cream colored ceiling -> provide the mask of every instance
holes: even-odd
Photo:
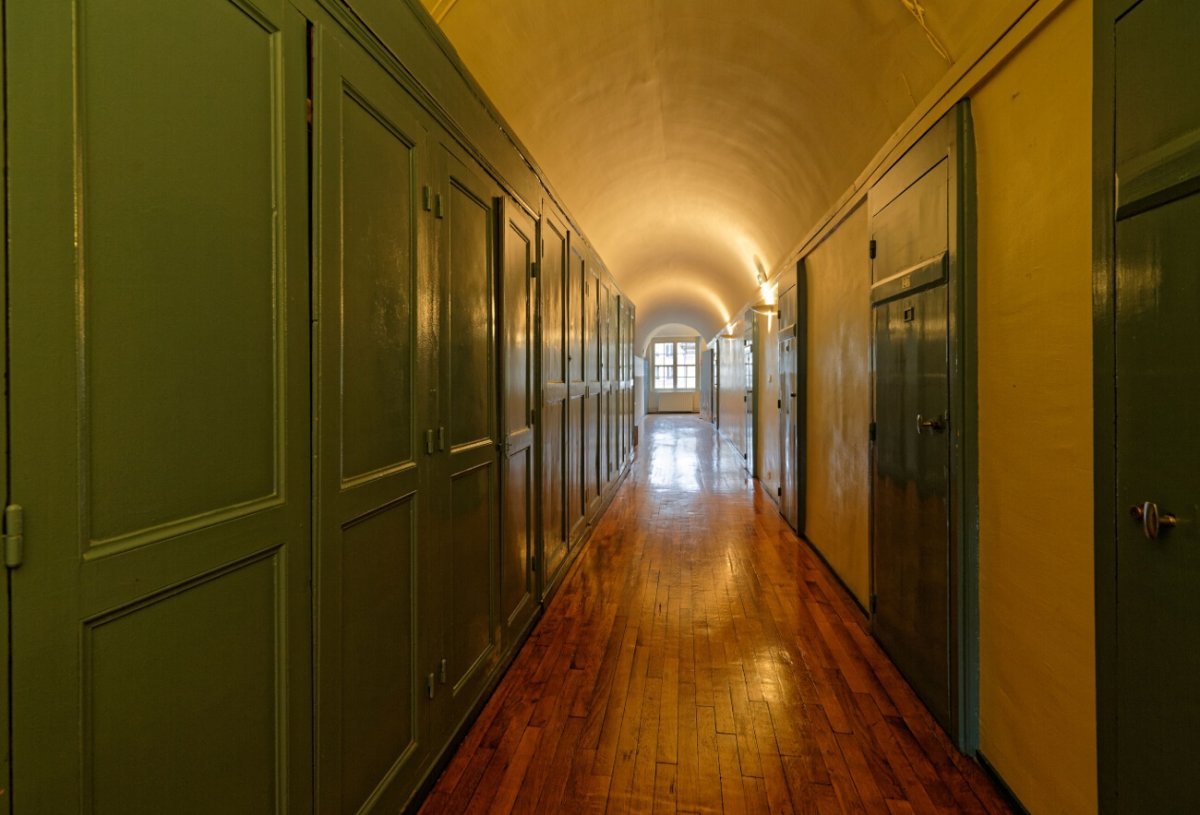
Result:
[[[771,272],[856,178],[874,154],[950,66],[962,48],[993,27],[1014,0],[494,0],[424,0],[465,63],[539,164],[638,310],[638,345],[664,323],[685,323],[712,337],[757,293],[754,256]]]

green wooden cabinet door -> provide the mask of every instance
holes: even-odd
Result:
[[[424,209],[424,191],[432,179],[427,131],[415,102],[362,48],[323,24],[315,53],[317,92],[314,101],[317,324],[318,339],[315,378],[317,439],[316,556],[318,806],[320,813],[394,812],[405,802],[430,751],[422,729],[426,668],[441,652],[436,634],[423,636],[420,627],[436,629],[438,616],[422,617],[417,601],[441,596],[426,583],[434,571],[430,471],[435,450],[426,448],[426,430],[436,423],[426,394],[438,384],[428,362],[434,349],[430,230],[433,213]]]
[[[599,373],[601,348],[599,314],[599,280],[593,268],[588,268],[583,283],[583,309],[582,334],[584,365],[584,389],[582,446],[583,460],[583,512],[587,519],[591,517],[599,501],[600,487],[599,472],[600,450],[600,388]]]
[[[1195,781],[1195,735],[1200,726],[1200,618],[1194,605],[1200,578],[1200,441],[1196,420],[1200,399],[1200,337],[1195,326],[1200,307],[1200,275],[1196,267],[1196,237],[1200,222],[1200,19],[1191,3],[1143,0],[1116,24],[1116,160],[1118,187],[1116,296],[1117,426],[1116,652],[1118,660],[1115,693],[1118,812],[1200,812],[1200,788]],[[1149,501],[1162,519],[1173,514],[1178,525],[1155,530],[1132,515]]]
[[[439,381],[435,396],[437,424],[431,487],[441,502],[435,512],[436,531],[428,542],[441,566],[440,620],[429,620],[442,630],[442,657],[428,669],[437,675],[437,731],[446,735],[459,725],[480,695],[499,656],[496,594],[500,483],[498,450],[500,439],[496,397],[495,208],[500,189],[446,140],[438,151],[438,279],[436,293],[440,311],[437,362]]]
[[[504,199],[501,220],[501,366],[504,443],[502,526],[499,566],[500,584],[500,613],[506,649],[524,630],[536,608],[533,567],[536,521],[534,514],[535,495],[534,397],[536,393],[534,358],[535,343],[534,324],[537,296],[534,264],[536,257],[536,225],[532,217],[510,199]]]
[[[299,813],[311,810],[310,442],[305,23],[282,0],[94,0],[7,4],[11,301],[12,499],[25,507],[26,559],[12,575],[12,680],[15,807],[28,813]]]
[[[569,531],[568,540],[573,543],[579,539],[586,522],[586,491],[584,473],[586,466],[586,409],[587,383],[585,377],[585,285],[587,270],[584,255],[585,248],[572,235],[570,240],[566,281],[566,301],[567,309],[565,346],[567,357],[567,378],[568,386],[566,448],[567,527]]]
[[[543,598],[559,575],[567,553],[566,490],[566,439],[568,408],[568,389],[566,367],[567,348],[565,343],[567,248],[567,233],[561,222],[546,213],[542,218],[539,231],[542,251],[539,272],[541,295],[540,331],[542,398],[540,422],[541,442],[540,472],[541,514],[540,536],[541,540],[541,594]]]

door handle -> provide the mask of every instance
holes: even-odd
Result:
[[[926,419],[919,413],[916,418],[918,435],[927,430],[931,432],[941,432],[945,429],[945,425],[940,418]]]
[[[1161,513],[1155,503],[1147,501],[1143,504],[1131,507],[1130,511],[1133,518],[1142,523],[1143,533],[1148,540],[1155,540],[1159,538],[1163,528],[1172,528],[1178,525],[1177,517],[1168,513]]]

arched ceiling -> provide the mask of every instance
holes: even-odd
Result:
[[[423,0],[474,76],[532,154],[638,310],[638,346],[663,323],[688,323],[711,337],[756,293],[755,256],[771,272],[845,191],[888,138],[944,74],[965,45],[992,28],[1014,0],[760,0],[738,3],[722,0]]]

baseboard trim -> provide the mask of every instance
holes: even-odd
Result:
[[[859,598],[851,589],[836,569],[831,564],[818,545],[811,540],[805,533],[796,533],[798,539],[810,549],[824,565],[844,592],[853,602],[867,619],[869,622],[870,616],[869,611]]]
[[[985,756],[982,751],[976,751],[975,759],[997,787],[1008,804],[1012,809],[1021,815],[1029,815],[1029,811],[1023,804],[1003,777]]]
[[[501,660],[499,667],[452,736],[435,759],[409,799],[399,811],[404,815],[416,815],[450,762],[512,666],[514,662],[545,615],[547,607],[553,602],[559,590],[570,578],[579,561],[580,556],[591,540],[594,531],[632,470],[638,457],[632,452],[622,472],[605,493],[597,510],[569,554],[559,579],[552,585],[525,627]]]

